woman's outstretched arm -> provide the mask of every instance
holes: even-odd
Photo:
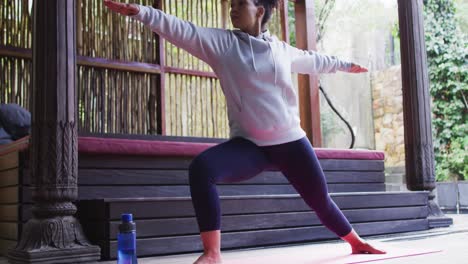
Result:
[[[179,47],[186,50],[190,53],[211,65],[214,62],[227,51],[232,42],[232,34],[228,31],[223,29],[199,27],[188,21],[185,21],[162,11],[148,6],[143,6],[135,4],[125,4],[110,0],[104,0],[104,3],[110,10],[119,14],[129,16],[142,22],[152,30],[170,42]]]
[[[292,61],[291,70],[293,72],[305,74],[318,73],[334,73],[337,71],[342,71],[352,73],[358,73],[367,72],[367,69],[357,64],[340,60],[334,56],[330,56],[324,55],[314,51],[309,51],[303,50],[296,48],[284,43],[284,45],[287,45],[288,52]]]

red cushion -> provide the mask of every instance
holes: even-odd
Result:
[[[367,150],[345,149],[321,148],[315,148],[316,153],[319,159],[345,159],[368,160],[385,160],[385,155],[383,151]]]
[[[205,150],[215,145],[212,143],[195,143],[164,141],[139,140],[129,139],[103,138],[85,137],[79,137],[78,144],[79,153],[102,154],[148,155],[153,156],[189,156],[187,157],[195,156]]]
[[[108,138],[86,137],[79,137],[78,144],[79,153],[100,154],[145,155],[156,156],[170,156],[193,157],[205,150],[217,144],[215,143],[176,142],[170,141],[158,141],[144,140],[124,139]],[[314,148],[319,159],[339,159],[384,160],[385,156],[384,152],[371,150],[358,150],[323,148]],[[0,155],[4,155],[11,152],[28,148],[30,136],[27,136],[12,143],[0,146]]]
[[[79,137],[79,149],[80,153],[100,154],[125,154],[159,156],[185,156],[189,157],[194,156],[211,147],[216,145],[216,143],[205,143],[183,142],[161,141],[141,140],[125,139],[107,138]],[[328,148],[314,148],[319,159],[353,159],[376,160],[384,160],[384,152],[380,151],[366,150],[332,149]]]

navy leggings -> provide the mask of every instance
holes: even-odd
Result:
[[[274,167],[280,170],[305,201],[315,212],[324,225],[340,237],[351,233],[352,227],[339,209],[329,196],[325,177],[316,155],[309,141],[306,137],[296,141],[277,145],[261,147],[246,139],[237,137],[204,151],[193,160],[189,169],[189,179],[193,205],[195,210],[200,232],[219,230],[221,214],[219,198],[216,187],[216,183],[237,182],[246,180],[255,176],[266,169]]]

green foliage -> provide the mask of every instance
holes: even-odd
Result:
[[[468,32],[468,0],[455,0],[455,5],[457,10],[456,15],[457,22],[462,32]]]
[[[432,109],[433,113],[433,129],[436,166],[436,180],[460,179],[458,180],[468,179],[468,162],[467,158],[468,136],[467,112],[468,72],[468,38],[459,29],[455,16],[456,11],[453,0],[427,0],[425,6],[425,35],[428,61],[429,67],[430,89],[433,101]]]
[[[444,180],[444,181],[456,179],[464,179],[459,175],[465,175],[465,180],[468,173],[468,154],[467,156],[468,148],[468,136],[461,138],[457,138],[451,142],[450,149],[446,152],[441,154],[441,159],[447,162],[440,163],[440,165],[436,167],[436,173],[438,176],[438,180]]]
[[[290,44],[295,47],[296,45],[295,22],[296,24],[294,5],[295,5],[294,2],[290,2],[289,0],[288,5],[288,20],[289,36]]]

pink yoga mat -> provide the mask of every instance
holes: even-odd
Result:
[[[276,253],[267,255],[250,256],[246,253],[245,257],[241,257],[234,259],[225,259],[225,264],[298,264],[347,264],[370,263],[399,258],[409,258],[420,255],[431,254],[442,252],[442,250],[432,249],[399,248],[393,246],[383,245],[378,247],[387,251],[387,254],[374,255],[368,254],[364,254],[354,255],[350,254],[349,249],[345,249],[342,247],[335,247],[331,246],[323,247],[318,249],[314,248],[311,250],[292,250],[281,253]]]

